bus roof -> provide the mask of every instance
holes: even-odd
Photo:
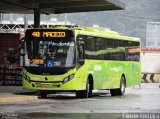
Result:
[[[111,38],[124,40],[128,40],[140,42],[140,38],[135,37],[131,37],[120,35],[118,32],[112,31],[108,29],[102,28],[86,27],[75,25],[56,25],[54,26],[46,29],[58,29],[69,30],[74,30],[79,32],[77,33],[84,35],[82,34],[87,35],[96,36],[103,37],[107,38],[105,37]],[[43,28],[45,29],[47,28]]]

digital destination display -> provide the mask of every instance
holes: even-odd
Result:
[[[128,49],[128,53],[136,53],[140,52],[140,48],[135,48],[131,49]]]
[[[57,31],[59,32],[53,31],[41,31],[43,32],[37,31],[33,31],[32,34],[33,37],[66,37],[66,32],[62,31],[64,32]]]

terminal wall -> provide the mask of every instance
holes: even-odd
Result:
[[[11,52],[19,53],[16,51],[18,50],[18,46],[20,41],[20,39],[23,35],[24,34],[16,33],[0,33],[0,65],[1,65],[9,63],[6,61],[8,53]]]
[[[142,53],[142,73],[160,73],[160,54],[158,53]]]

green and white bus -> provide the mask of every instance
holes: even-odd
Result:
[[[23,58],[23,87],[26,89],[39,90],[41,97],[46,97],[48,93],[63,91],[72,91],[76,92],[77,97],[87,98],[92,96],[92,90],[110,90],[111,96],[119,95],[123,95],[126,87],[135,85],[140,84],[141,80],[141,75],[140,40],[139,38],[129,37],[123,36],[113,31],[105,30],[98,28],[83,27],[75,26],[57,26],[50,28],[28,29],[25,34],[25,37],[22,41],[19,47],[19,51]]]

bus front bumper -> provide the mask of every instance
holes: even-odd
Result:
[[[23,77],[22,81],[23,87],[24,89],[35,90],[43,90],[54,91],[58,91],[56,92],[61,91],[72,91],[81,90],[85,90],[85,86],[82,85],[84,84],[77,81],[74,79],[70,81],[65,83],[61,82],[57,83],[39,82],[30,82],[26,81]],[[79,84],[80,85],[75,85],[75,84]]]

